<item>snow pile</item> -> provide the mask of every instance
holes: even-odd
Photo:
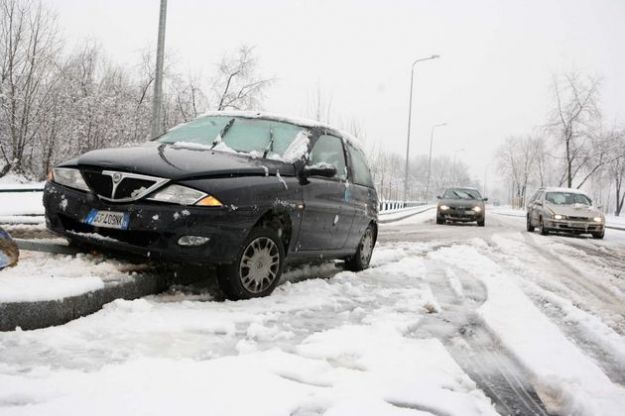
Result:
[[[9,192],[0,192],[0,217],[20,215],[43,215],[45,210],[44,209],[42,198],[42,192],[17,192],[13,193]]]
[[[271,297],[237,302],[200,301],[197,296],[172,302],[168,294],[132,301],[118,300],[108,305],[100,312],[65,325],[36,331],[0,333],[0,403],[3,415],[37,414],[56,415],[106,415],[127,413],[130,407],[136,413],[159,415],[206,412],[221,415],[298,415],[321,414],[334,415],[413,414],[496,415],[489,400],[457,365],[439,341],[432,339],[414,339],[409,334],[426,312],[424,308],[437,302],[423,276],[426,272],[422,254],[432,247],[426,244],[396,244],[376,251],[372,269],[360,273],[342,272],[329,279],[312,279],[280,285]]]
[[[0,271],[0,302],[22,302],[44,300],[55,300],[84,293],[102,288],[106,281],[124,280],[131,277],[126,273],[120,272],[121,263],[113,261],[99,261],[93,256],[80,254],[75,256],[53,255],[42,253],[23,251],[21,261],[14,267]]]

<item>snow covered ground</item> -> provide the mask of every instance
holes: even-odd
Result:
[[[289,273],[271,297],[238,302],[220,301],[212,284],[175,287],[166,293],[132,301],[117,300],[97,313],[62,326],[38,330],[0,333],[0,415],[159,414],[278,415],[489,415],[502,414],[622,415],[625,403],[625,232],[608,229],[605,240],[525,233],[523,217],[487,214],[487,226],[435,225],[433,210],[393,223],[382,226],[371,269],[360,273],[345,272],[332,264],[298,269]],[[55,256],[55,262],[33,274],[42,276],[79,268],[97,276],[114,272],[92,256]],[[82,274],[68,273],[67,278],[89,285]],[[28,278],[13,268],[13,280]],[[35,266],[40,259],[35,256],[25,260]]]

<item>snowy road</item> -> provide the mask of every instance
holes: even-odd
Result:
[[[605,240],[525,233],[523,219],[490,213],[485,228],[460,225],[435,226],[431,211],[382,227],[371,270],[355,274],[328,265],[294,270],[271,297],[240,302],[218,301],[213,287],[180,287],[165,294],[132,301],[114,301],[100,312],[59,327],[41,330],[0,333],[0,415],[148,414],[317,415],[510,415],[514,414],[623,415],[625,399],[625,232],[608,230]]]

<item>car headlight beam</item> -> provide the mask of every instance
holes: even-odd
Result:
[[[563,216],[559,214],[555,214],[553,218],[557,220],[562,220],[564,217]]]
[[[201,191],[181,185],[174,184],[168,186],[161,190],[156,192],[147,198],[148,200],[183,205],[194,205],[216,207],[220,207],[224,205],[216,198]]]
[[[440,207],[439,205],[439,209],[443,211],[449,210],[449,206],[445,205],[441,205]]]
[[[603,222],[603,218],[601,217],[597,217],[593,218],[594,221],[598,223],[602,223]]]
[[[69,168],[57,167],[52,170],[52,174],[49,179],[58,184],[72,188],[84,191],[88,191],[90,190],[83,177],[79,169],[73,168]]]
[[[473,211],[477,213],[479,213],[483,210],[482,209],[480,206],[476,206],[472,208]]]

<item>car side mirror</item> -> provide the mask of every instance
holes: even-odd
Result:
[[[441,199],[443,198],[439,195],[440,196],[435,197],[440,200]]]
[[[486,198],[483,198],[483,202],[487,202],[488,200],[487,196]]]
[[[313,176],[318,176],[330,178],[336,176],[337,170],[335,166],[328,164],[318,164],[310,166],[308,165],[303,167],[301,174],[302,177],[307,178]]]
[[[540,201],[536,201],[534,204],[538,206],[543,206],[543,203]]]

